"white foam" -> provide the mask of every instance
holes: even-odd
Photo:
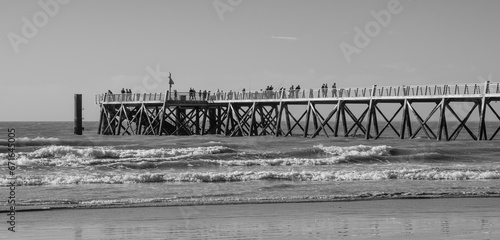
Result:
[[[187,157],[201,155],[207,155],[233,151],[227,147],[219,146],[180,148],[172,148],[148,149],[144,150],[138,149],[131,150],[125,149],[116,149],[112,147],[84,147],[62,146],[47,146],[28,153],[17,153],[18,164],[27,166],[34,165],[76,166],[81,165],[98,164],[113,163],[123,161],[164,161],[180,159]],[[7,158],[7,154],[0,154],[0,159],[4,160]]]
[[[342,147],[334,146],[326,147],[322,145],[313,146],[322,150],[326,153],[336,156],[384,156],[389,155],[390,146],[383,145],[377,146],[370,146],[362,145]]]
[[[267,159],[260,159],[238,160],[204,160],[205,162],[216,163],[222,166],[256,166],[254,165],[263,166],[290,166],[305,165],[309,166],[320,165],[330,165],[337,164],[344,161],[346,157],[331,157],[329,158],[320,158],[316,159],[302,158],[289,158]]]
[[[42,176],[38,175],[20,175],[17,180],[19,185],[48,185],[81,184],[113,184],[136,183],[167,182],[232,182],[262,180],[282,180],[305,181],[366,181],[396,179],[413,180],[473,180],[500,179],[500,174],[498,171],[458,170],[416,169],[402,169],[400,170],[349,171],[344,170],[340,171],[241,171],[219,172],[191,172],[169,173],[121,173],[91,174],[68,174],[46,175]],[[4,177],[0,178],[0,185],[8,185],[9,180]]]
[[[46,138],[44,137],[39,137],[39,136],[35,138],[22,137],[18,138],[17,141],[24,142],[53,142],[60,141],[60,139],[59,138],[51,137]]]

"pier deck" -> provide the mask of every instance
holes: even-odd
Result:
[[[373,86],[369,88],[330,88],[318,89],[239,92],[193,93],[147,93],[104,94],[96,95],[95,101],[101,109],[98,134],[111,135],[192,135],[221,134],[227,136],[259,136],[266,135],[315,137],[319,135],[330,137],[362,136],[367,139],[377,139],[383,137],[395,137],[403,139],[422,137],[439,140],[456,140],[461,132],[467,132],[463,136],[477,140],[493,140],[500,130],[499,106],[495,103],[500,99],[500,83],[487,83],[481,84],[397,86]]]

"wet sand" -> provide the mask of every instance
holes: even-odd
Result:
[[[4,220],[1,239],[185,239],[401,239],[500,239],[500,198],[449,198],[447,199],[414,199],[338,202],[252,204],[169,207],[118,208],[100,209],[61,210],[25,212],[17,212],[16,233],[8,232]]]

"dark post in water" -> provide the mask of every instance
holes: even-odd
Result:
[[[74,134],[78,135],[82,135],[83,128],[82,125],[82,94],[75,94],[74,97],[74,110],[75,108],[74,117]]]

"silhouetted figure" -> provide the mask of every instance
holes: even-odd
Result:
[[[336,83],[333,83],[332,88],[332,97],[337,97],[337,90]]]
[[[132,101],[132,93],[131,89],[125,89],[126,97],[126,98],[128,101]]]
[[[189,100],[194,100],[195,98],[195,90],[192,88],[190,88],[189,93],[189,97],[190,95]]]
[[[108,98],[107,101],[114,101],[114,96],[112,91],[110,90],[108,90],[107,95],[108,93],[107,98]]]

